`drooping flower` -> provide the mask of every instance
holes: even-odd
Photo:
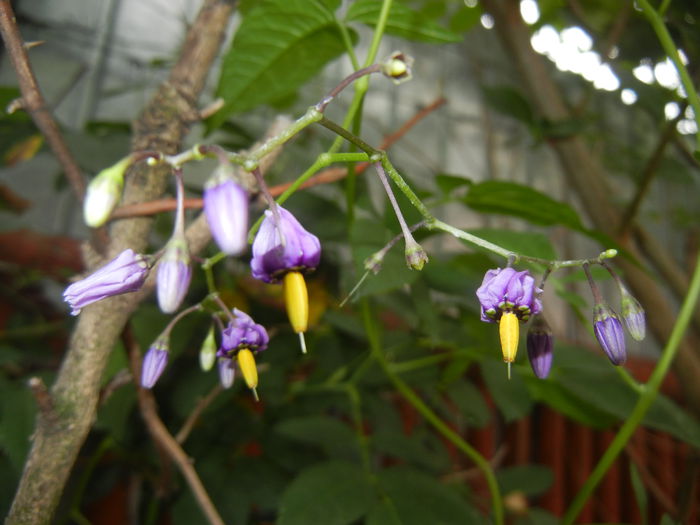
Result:
[[[236,255],[242,253],[247,245],[248,221],[248,193],[234,178],[232,168],[229,164],[221,164],[205,185],[203,197],[204,212],[213,237],[220,249],[228,255]]]
[[[233,357],[237,358],[238,366],[247,384],[257,400],[257,394],[256,390],[258,382],[257,370],[255,362],[254,353],[265,350],[269,342],[268,334],[264,327],[254,322],[250,316],[244,312],[234,308],[233,312],[234,318],[222,332],[222,343],[217,355],[219,359],[219,368],[220,380],[226,389],[228,381],[233,382]]]
[[[152,388],[162,374],[168,362],[169,350],[169,344],[167,338],[159,337],[151,346],[144,357],[142,365],[141,380],[141,385],[145,388]]]
[[[268,283],[277,283],[289,272],[300,272],[307,273],[316,269],[320,259],[321,248],[319,239],[305,229],[291,213],[278,205],[279,224],[276,224],[273,212],[269,210],[265,210],[265,217],[255,238],[252,248],[253,256],[251,263],[253,277]]]
[[[533,371],[538,378],[545,379],[549,374],[551,368],[553,357],[554,338],[550,327],[542,315],[539,314],[534,316],[526,338],[527,345],[528,357]]]
[[[120,200],[124,183],[124,176],[126,169],[132,164],[132,158],[129,156],[122,159],[114,165],[103,170],[96,176],[92,179],[87,188],[83,208],[84,221],[89,226],[95,228],[102,226],[105,223]]]
[[[136,291],[142,287],[150,269],[150,263],[148,258],[141,254],[136,254],[132,249],[127,249],[110,262],[87,277],[68,286],[63,294],[63,298],[72,308],[71,315],[78,315],[85,306],[110,296]]]
[[[254,277],[268,283],[276,283],[283,279],[286,308],[292,329],[300,336],[302,351],[306,352],[304,333],[308,328],[308,293],[303,275],[316,269],[320,259],[321,248],[319,239],[305,229],[289,211],[277,206],[278,218],[269,209],[265,213],[265,217],[253,243],[251,266]]]
[[[481,320],[485,322],[498,322],[504,362],[508,363],[510,372],[510,364],[515,360],[519,338],[519,323],[527,321],[531,315],[538,314],[542,309],[539,295],[543,291],[536,287],[534,279],[527,270],[519,272],[512,268],[508,267],[503,269],[488,270],[485,275],[481,286],[477,289],[476,294],[480,302],[481,310]]]
[[[165,247],[165,251],[158,266],[157,273],[157,294],[159,306],[162,312],[169,314],[175,312],[183,301],[189,287],[192,275],[192,270],[190,264],[190,257],[185,236],[174,235]]]
[[[622,325],[616,313],[604,302],[599,302],[594,307],[594,333],[599,343],[612,363],[617,366],[625,363],[626,359],[626,351],[624,333]]]

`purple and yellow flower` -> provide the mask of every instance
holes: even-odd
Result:
[[[228,255],[236,255],[241,253],[246,249],[248,228],[248,192],[234,179],[232,167],[226,164],[221,164],[205,185],[203,196],[203,203],[205,215],[213,238],[221,250]]]
[[[600,302],[595,305],[594,310],[594,333],[600,345],[603,349],[611,362],[616,366],[624,364],[626,360],[626,348],[623,327],[616,313],[604,302]]]
[[[151,346],[144,357],[142,365],[141,380],[141,385],[145,388],[151,389],[162,374],[167,364],[169,355],[169,344],[166,338],[159,337]]]
[[[162,312],[169,314],[175,312],[181,304],[189,287],[192,275],[192,270],[190,264],[190,256],[185,238],[175,235],[168,243],[157,269],[157,295],[159,306]]]
[[[132,249],[127,249],[104,266],[87,277],[68,286],[63,294],[64,300],[72,307],[71,315],[78,315],[83,307],[108,297],[139,290],[143,284],[150,269],[150,261],[146,256],[134,253]]]
[[[482,283],[476,292],[481,308],[481,320],[485,322],[499,322],[499,330],[504,362],[508,363],[510,373],[510,364],[515,360],[519,338],[519,322],[525,322],[533,315],[540,313],[542,308],[539,296],[543,290],[536,287],[534,279],[527,270],[519,272],[512,268],[508,267],[503,269],[488,270],[485,275]]]
[[[272,211],[268,210],[253,243],[252,249],[253,255],[251,262],[252,273],[255,278],[268,283],[276,283],[283,281],[286,307],[289,319],[293,329],[300,337],[303,352],[306,351],[303,334],[308,328],[308,294],[303,274],[314,271],[320,260],[321,248],[319,239],[305,229],[289,211],[277,206],[277,218]]]
[[[219,371],[222,384],[226,387],[226,382],[233,380],[233,358],[237,359],[238,366],[248,387],[252,390],[257,400],[257,394],[256,390],[258,382],[257,368],[255,362],[254,353],[265,350],[269,342],[269,337],[264,327],[254,322],[252,318],[246,313],[234,308],[233,312],[234,318],[223,331],[221,347],[217,353],[219,360]]]
[[[532,322],[526,338],[528,355],[531,366],[536,376],[541,379],[545,379],[549,374],[551,368],[553,357],[554,338],[550,327],[542,315],[535,315]]]

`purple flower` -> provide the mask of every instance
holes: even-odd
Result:
[[[190,264],[190,257],[185,239],[174,236],[168,243],[157,270],[157,294],[160,310],[167,314],[175,312],[183,301],[189,287],[192,275]]]
[[[162,374],[168,362],[169,350],[168,340],[159,338],[151,346],[143,359],[141,377],[141,385],[145,388],[152,388]]]
[[[218,359],[218,370],[219,374],[220,382],[223,388],[227,389],[231,387],[234,381],[235,371],[233,361],[231,358],[222,357]]]
[[[234,180],[231,174],[224,167],[220,167],[206,184],[204,189],[203,200],[205,215],[213,237],[220,249],[228,255],[236,255],[241,253],[245,250],[247,243],[248,221],[248,192]]]
[[[85,306],[110,296],[136,291],[142,286],[148,274],[150,267],[147,258],[143,255],[134,253],[132,249],[127,249],[110,262],[87,277],[68,286],[63,294],[64,300],[72,307],[71,315],[78,315]]]
[[[234,307],[233,313],[236,319],[229,323],[222,333],[222,340],[221,347],[217,353],[218,356],[224,358],[230,358],[239,350],[245,348],[255,351],[262,351],[266,349],[269,342],[269,337],[264,327],[254,322],[250,316]]]
[[[598,341],[610,360],[615,365],[621,365],[625,363],[626,359],[625,339],[622,325],[618,317],[612,309],[604,303],[597,303],[594,308],[594,332]]]
[[[545,319],[540,315],[536,315],[527,334],[527,348],[529,360],[534,373],[538,378],[543,379],[548,376],[552,365],[554,340],[551,329]]]
[[[535,286],[534,279],[527,270],[519,272],[510,267],[502,269],[489,270],[485,275],[481,286],[477,289],[476,294],[481,304],[481,320],[487,322],[498,322],[504,312],[511,312],[517,316],[520,321],[524,322],[528,320],[531,315],[537,314],[542,310],[541,302],[538,296],[543,291]]]
[[[252,246],[253,257],[251,263],[253,277],[268,283],[278,282],[288,271],[313,271],[319,263],[321,250],[319,239],[314,235],[305,230],[292,214],[278,205],[279,225],[277,225],[273,214],[270,210],[266,210],[264,219]]]

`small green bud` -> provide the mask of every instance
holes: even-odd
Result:
[[[99,227],[105,224],[121,197],[124,181],[124,176],[126,169],[132,164],[132,158],[129,156],[122,159],[112,166],[103,170],[90,182],[88,186],[83,209],[85,223],[89,226],[95,228]]]
[[[421,271],[424,265],[429,260],[426,252],[417,242],[413,241],[412,243],[407,243],[405,253],[406,261],[409,268]]]
[[[216,357],[217,349],[214,328],[212,325],[200,349],[199,357],[200,361],[200,365],[203,371],[210,371],[216,362]]]
[[[393,53],[382,63],[382,73],[393,80],[397,84],[410,80],[412,76],[412,66],[414,59],[410,56],[397,51]]]

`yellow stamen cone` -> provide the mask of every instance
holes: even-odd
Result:
[[[255,391],[258,384],[258,375],[255,360],[252,352],[249,349],[246,348],[239,350],[237,356],[239,368],[248,387],[253,390],[257,398]]]
[[[510,369],[510,364],[515,360],[519,339],[519,321],[516,315],[511,312],[504,312],[500,320],[499,331],[504,362],[508,363]]]
[[[307,287],[302,273],[292,271],[287,273],[284,277],[284,291],[286,308],[291,325],[294,331],[300,335],[300,339],[302,343],[302,352],[307,353],[303,339],[303,333],[308,330],[309,307]]]

